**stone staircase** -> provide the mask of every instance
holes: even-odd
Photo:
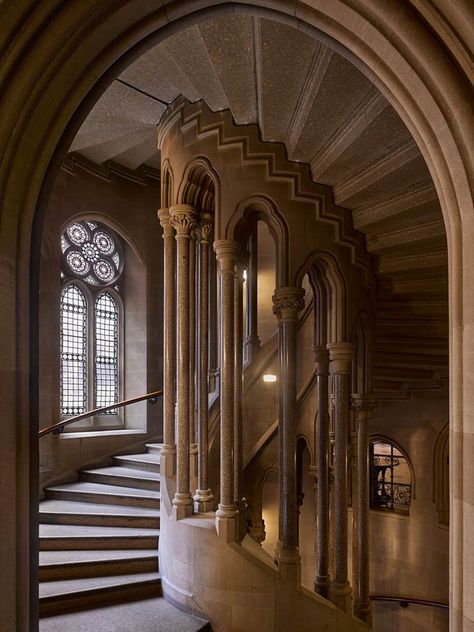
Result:
[[[313,181],[331,186],[336,205],[351,210],[354,227],[364,236],[368,253],[372,256],[377,279],[377,324],[375,354],[374,387],[379,398],[408,397],[411,390],[442,387],[448,374],[448,292],[447,247],[441,208],[427,166],[407,127],[366,75],[335,50],[298,28],[249,13],[225,13],[175,34],[144,53],[111,84],[88,115],[69,150],[97,165],[118,164],[133,171],[142,165],[160,169],[160,158],[156,146],[156,127],[169,106],[181,94],[193,103],[201,99],[215,112],[229,109],[236,125],[258,125],[262,141],[283,143],[289,160],[308,164]],[[404,330],[415,327],[420,334],[416,348],[405,337]],[[426,357],[421,372],[412,370],[420,352]],[[431,348],[441,350],[432,358]]]
[[[114,456],[112,466],[80,471],[77,482],[50,486],[45,491],[45,498],[39,505],[39,590],[40,616],[45,617],[81,610],[153,597],[163,599],[159,571],[158,551],[160,519],[160,444],[147,444],[146,453]],[[197,620],[195,630],[207,629],[207,623]],[[183,615],[187,626],[190,617]],[[175,630],[176,614],[171,630]]]

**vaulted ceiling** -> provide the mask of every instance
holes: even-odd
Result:
[[[428,169],[406,126],[369,78],[343,56],[306,33],[281,23],[249,15],[229,15],[185,29],[148,51],[116,79],[93,108],[69,149],[98,164],[113,160],[133,170],[144,163],[159,168],[159,155],[156,148],[156,128],[169,103],[182,94],[191,101],[203,99],[212,110],[230,109],[237,124],[258,124],[263,140],[284,142],[289,159],[310,164],[314,181],[332,186],[336,203],[352,211],[354,227],[366,235],[367,249],[374,257],[377,280],[377,338],[375,364],[376,388],[380,396],[397,397],[412,393],[418,388],[436,388],[443,385],[447,374],[448,356],[447,249],[445,231],[439,203]]]

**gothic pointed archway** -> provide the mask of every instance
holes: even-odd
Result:
[[[170,33],[218,12],[260,11],[327,39],[371,77],[407,125],[423,154],[436,187],[445,219],[449,252],[451,344],[451,428],[452,446],[451,627],[454,632],[470,629],[474,615],[465,596],[473,580],[467,573],[474,550],[468,524],[474,501],[469,496],[464,456],[472,452],[472,354],[474,319],[472,311],[472,240],[474,233],[472,194],[472,118],[470,106],[469,57],[466,29],[472,17],[468,6],[437,0],[437,13],[432,4],[414,0],[410,3],[340,0],[323,3],[288,0],[234,3],[205,0],[197,3],[187,0],[159,3],[137,0],[101,2],[36,3],[25,0],[0,9],[5,38],[1,83],[3,121],[0,142],[2,148],[0,242],[3,315],[1,328],[3,416],[1,430],[2,462],[6,475],[2,480],[2,503],[11,510],[2,527],[2,568],[7,570],[0,580],[3,597],[1,622],[8,629],[35,629],[35,582],[29,573],[35,557],[28,532],[18,527],[28,523],[33,530],[36,519],[36,444],[35,407],[37,258],[45,203],[57,168],[78,126],[111,79],[143,50]]]

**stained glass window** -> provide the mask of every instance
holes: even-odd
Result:
[[[60,389],[61,395],[61,414],[71,416],[96,407],[103,407],[119,402],[119,330],[120,308],[113,292],[120,293],[120,278],[123,268],[123,253],[120,238],[105,225],[94,221],[77,221],[68,225],[59,239],[62,256],[61,279],[65,286],[61,294],[61,343],[60,347],[61,359]],[[117,415],[117,408],[103,414]],[[112,291],[103,291],[109,287],[114,287]]]
[[[106,292],[99,295],[96,301],[95,309],[95,390],[97,407],[107,406],[118,401],[118,306],[110,293]],[[104,414],[116,414],[116,410],[110,410]]]
[[[87,303],[83,292],[75,285],[69,285],[61,292],[60,319],[60,362],[61,384],[60,392],[61,402],[61,415],[73,415],[85,412],[87,400]]]
[[[72,223],[68,226],[61,237],[61,247],[64,258],[64,272],[70,276],[82,278],[88,284],[102,287],[111,285],[116,282],[121,273],[123,265],[123,259],[119,240],[112,232],[96,222],[84,221]]]

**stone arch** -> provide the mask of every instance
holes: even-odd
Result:
[[[174,202],[174,177],[172,167],[168,158],[163,162],[161,169],[161,208],[169,208]]]
[[[287,223],[274,202],[269,197],[262,195],[256,195],[240,203],[236,211],[232,216],[225,231],[226,238],[236,240],[243,244],[247,241],[257,221],[263,221],[267,226],[275,244],[277,265],[276,274],[276,287],[282,287],[287,286],[289,273],[289,236]]]
[[[215,222],[216,236],[218,233],[219,219],[218,215],[220,195],[220,178],[207,157],[199,156],[191,161],[186,167],[184,172],[182,181],[179,187],[177,198],[179,204],[188,204],[199,210],[215,215]]]
[[[449,495],[449,427],[447,423],[439,433],[434,448],[434,461],[433,476],[434,490],[433,499],[436,505],[439,523],[445,525],[449,525],[450,516]]]
[[[365,310],[361,310],[358,315],[351,335],[351,342],[353,342],[355,351],[353,360],[352,377],[352,393],[370,393],[372,389],[372,364],[373,342],[373,333],[375,324],[369,313]]]
[[[0,105],[4,114],[0,143],[5,168],[0,176],[0,196],[9,219],[1,219],[2,274],[4,281],[2,300],[7,317],[2,322],[3,355],[9,371],[2,382],[11,405],[3,408],[2,445],[11,445],[11,437],[17,437],[18,450],[13,449],[5,456],[4,469],[10,473],[3,502],[13,509],[5,528],[6,541],[11,542],[4,559],[15,571],[4,597],[8,620],[24,631],[35,618],[36,597],[29,581],[29,571],[35,567],[36,554],[27,531],[16,533],[17,521],[34,525],[36,467],[35,454],[28,449],[37,431],[37,392],[29,387],[28,366],[36,373],[37,334],[26,318],[15,320],[15,314],[29,315],[34,324],[37,308],[30,298],[37,295],[38,283],[37,273],[42,219],[55,173],[80,123],[112,78],[147,48],[180,27],[213,14],[238,10],[232,2],[225,6],[218,0],[203,0],[197,12],[194,3],[184,0],[169,13],[156,5],[130,0],[120,6],[109,0],[94,11],[80,0],[64,3],[36,4],[27,23],[21,24],[23,16],[15,2],[3,9],[6,41]],[[451,395],[455,399],[450,426],[459,438],[472,430],[470,377],[473,371],[472,337],[467,336],[474,323],[462,272],[473,266],[472,237],[473,196],[469,181],[472,177],[472,127],[467,26],[471,21],[470,7],[465,3],[452,12],[447,2],[439,1],[436,12],[418,3],[420,13],[409,3],[372,3],[367,0],[336,0],[313,7],[309,0],[280,0],[272,10],[268,1],[257,0],[252,7],[321,37],[321,33],[371,76],[408,126],[424,156],[436,186],[447,227],[450,274],[450,320],[452,327]],[[452,522],[457,544],[451,547],[453,557],[451,627],[456,632],[472,621],[472,615],[464,608],[463,569],[465,555],[471,563],[474,549],[465,521],[462,480],[464,449],[461,438],[452,446],[453,483],[451,493],[454,499]],[[23,548],[23,553],[15,558],[15,544]],[[21,26],[22,40],[16,38]]]
[[[296,285],[301,287],[305,274],[308,274],[316,296],[325,301],[322,308],[326,314],[325,333],[322,329],[324,325],[317,327],[318,336],[322,344],[347,341],[347,285],[343,274],[338,263],[330,253],[319,251],[310,254],[296,275]],[[322,342],[325,337],[326,341]]]

